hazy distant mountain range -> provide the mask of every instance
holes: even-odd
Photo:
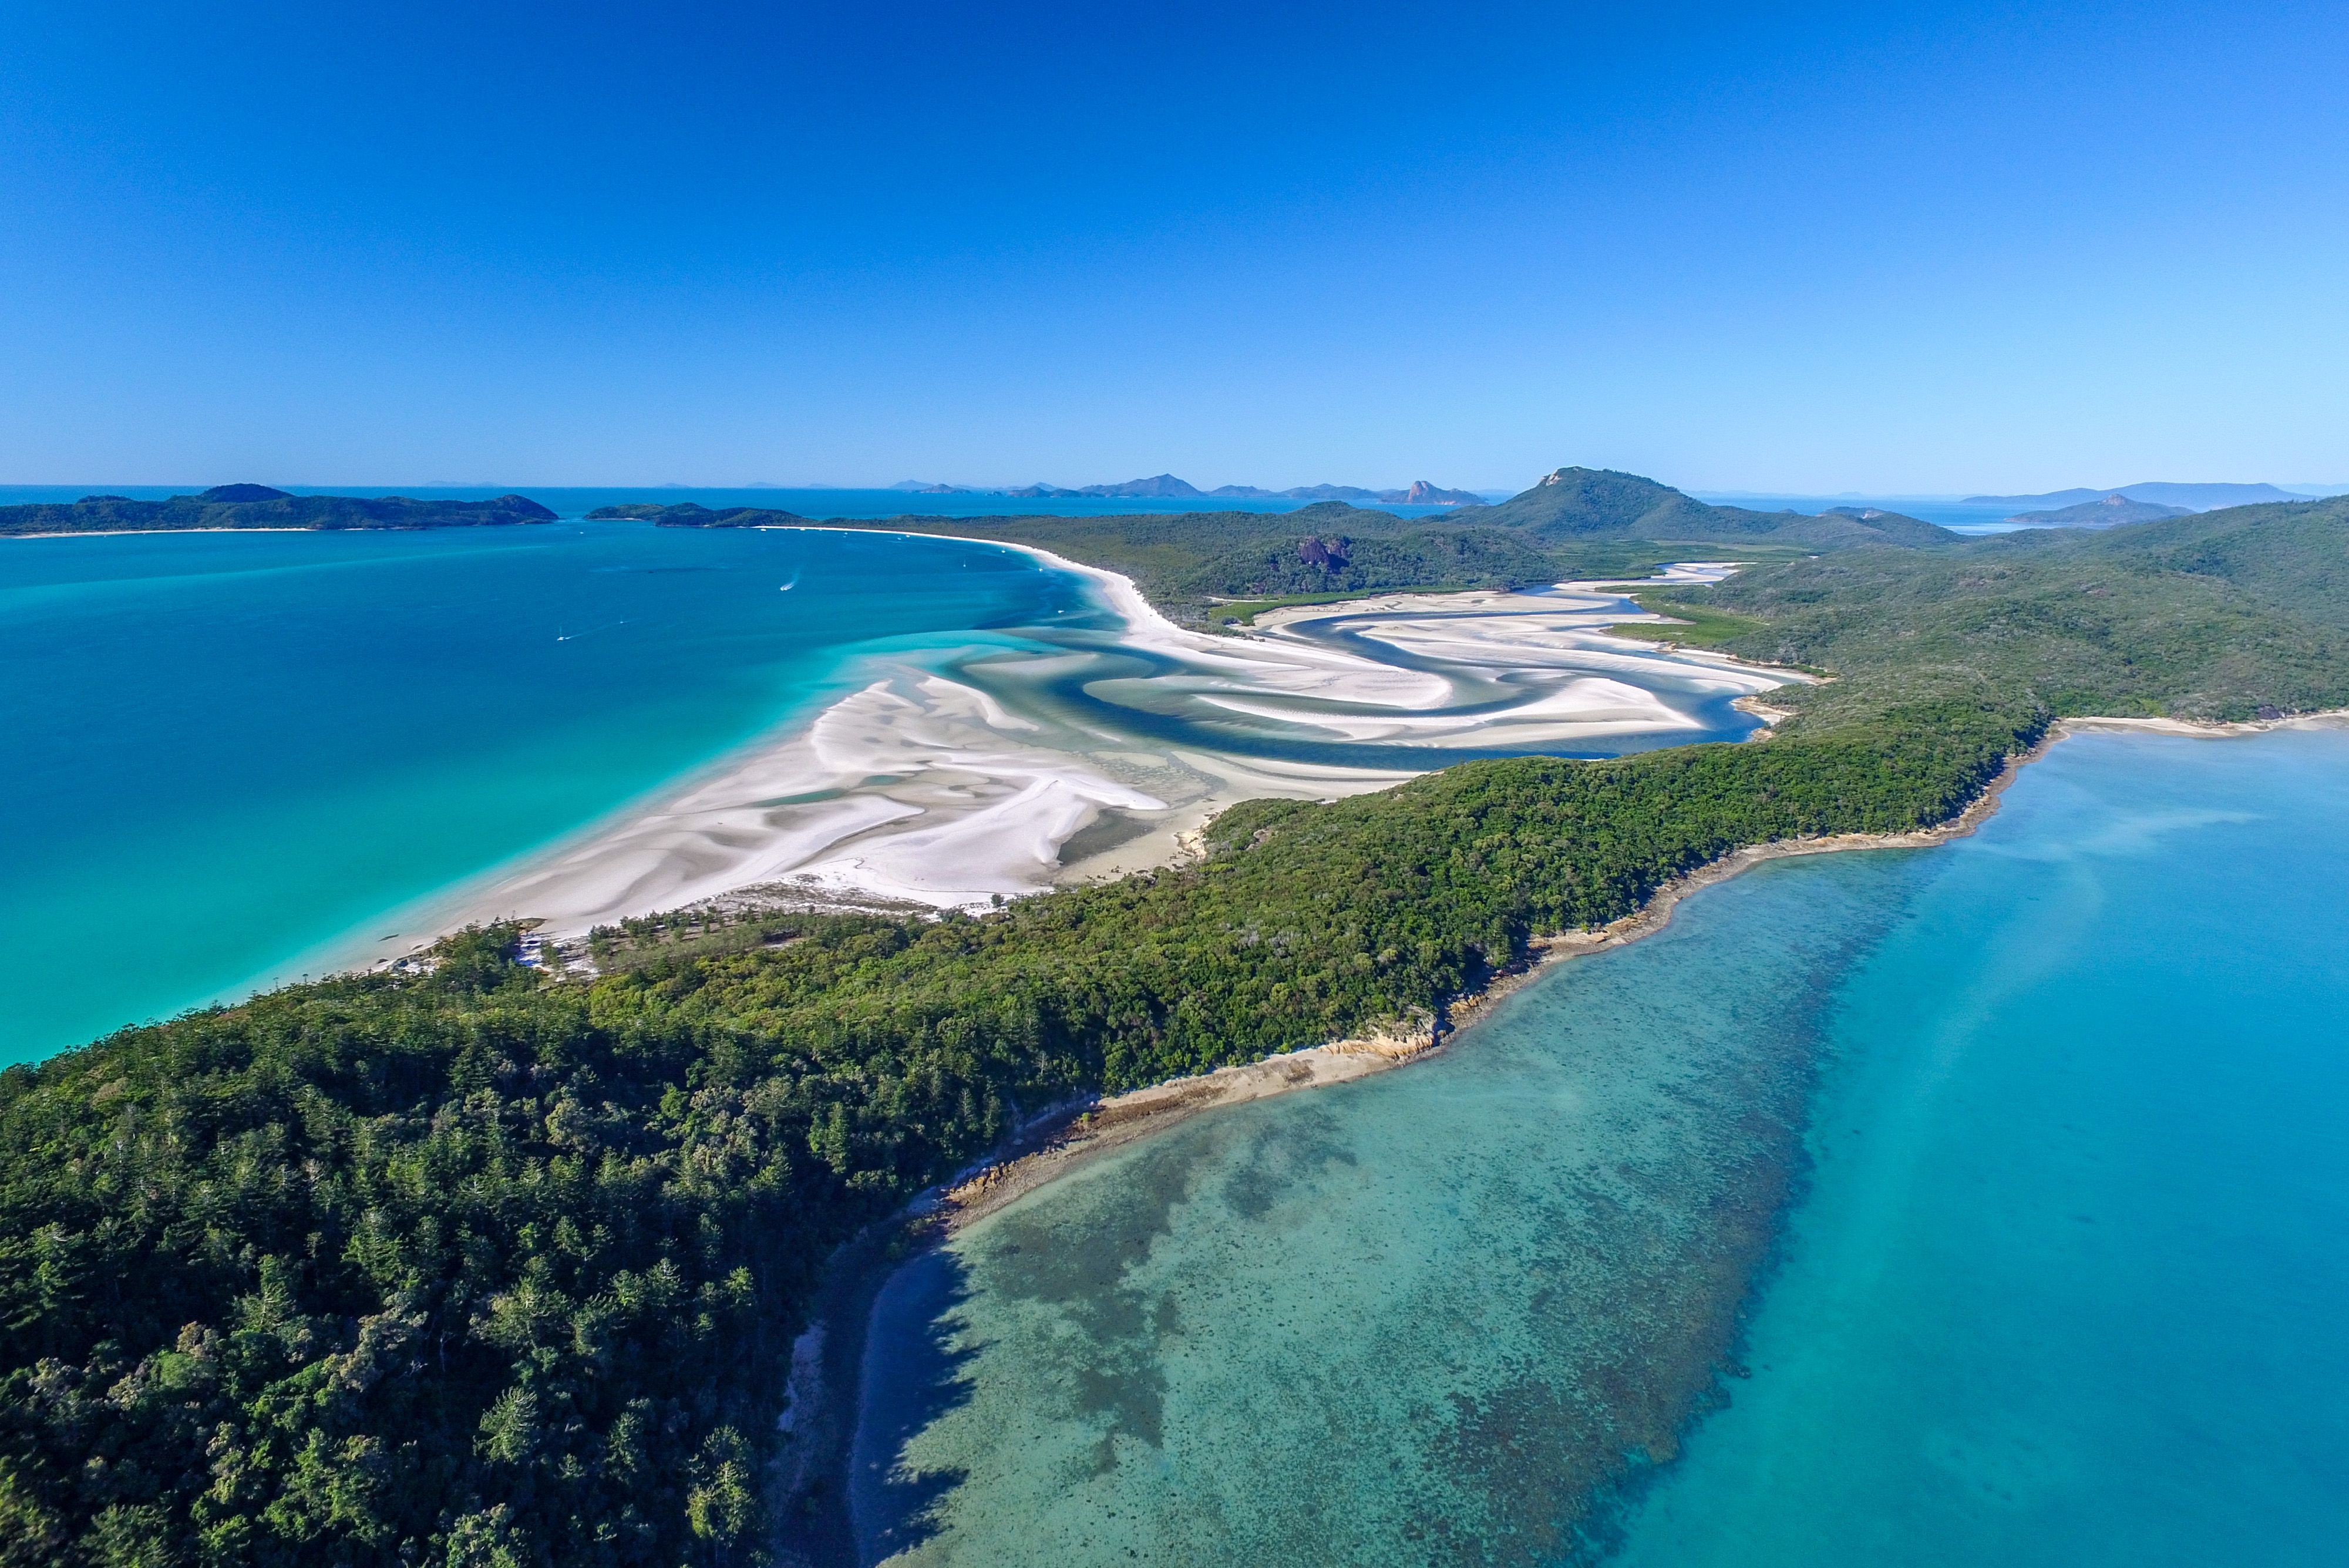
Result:
[[[1967,504],[2006,505],[2031,512],[2074,507],[2117,497],[2194,513],[2238,505],[2311,499],[2308,493],[2288,491],[2269,483],[2187,483],[2151,482],[2103,490],[2078,488],[2038,494],[1968,496]]]
[[[1405,489],[1375,490],[1346,485],[1321,484],[1275,491],[1247,485],[1226,485],[1205,492],[1171,474],[1164,474],[1117,483],[1070,488],[1042,483],[997,490],[912,481],[902,482],[890,488],[914,493],[947,494],[1002,494],[1009,498],[1293,499],[1311,502],[1332,501],[1441,505],[1484,505],[1487,498],[1473,492],[1440,487],[1422,479]]]

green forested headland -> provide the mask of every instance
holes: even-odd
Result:
[[[1795,835],[1906,829],[1947,820],[2060,712],[2163,711],[2212,718],[2339,702],[2349,691],[2349,502],[2217,513],[2096,535],[1854,545],[1654,601],[1702,607],[1690,639],[1819,668],[1834,679],[1784,693],[1798,713],[1775,739],[1599,762],[1483,761],[1339,804],[1248,803],[1217,819],[1204,862],[1026,899],[987,918],[775,917],[698,940],[677,921],[616,935],[598,979],[552,979],[517,963],[510,929],[450,939],[430,974],[337,977],[138,1030],[0,1077],[0,1562],[29,1563],[726,1563],[755,1562],[788,1351],[827,1252],[857,1228],[986,1152],[1021,1116],[1070,1096],[1155,1081],[1444,1008],[1542,934],[1629,914],[1661,882],[1744,845]]]

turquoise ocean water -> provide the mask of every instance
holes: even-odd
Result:
[[[1954,855],[1840,999],[1832,1065],[1809,1139],[1816,1174],[1746,1340],[1754,1375],[1630,1518],[1626,1563],[1647,1568],[1888,1562],[1919,1564],[2313,1564],[2343,1562],[2349,1465],[2349,738],[2333,732],[2224,742],[2093,736],[2057,747],[1992,831]]]
[[[2338,1563],[2349,1468],[2349,737],[2335,732],[2220,742],[2106,735],[2069,740],[2027,771],[1982,833],[1944,848],[1778,861],[1687,901],[1662,935],[1559,970],[1506,1001],[1445,1054],[1401,1073],[1201,1117],[1043,1189],[900,1272],[875,1304],[851,1493],[863,1555],[922,1563],[1631,1563],[1642,1568],[1883,1563],[2038,1565]]]
[[[0,1061],[29,1059],[132,1023],[333,963],[398,927],[404,908],[579,829],[843,691],[859,655],[1009,641],[1002,630],[1090,614],[1081,581],[999,548],[874,535],[662,530],[632,524],[508,529],[350,534],[164,535],[0,542],[0,726],[10,755],[0,774]]]

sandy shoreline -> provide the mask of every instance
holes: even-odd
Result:
[[[2296,729],[2331,729],[2349,724],[2349,708],[2284,716],[2274,720],[2203,722],[2163,718],[2127,717],[2083,717],[2058,721],[2054,728],[2066,734],[2094,732],[2137,732],[2200,739],[2229,739]]]
[[[1698,713],[1802,677],[1607,634],[1604,628],[1643,618],[1611,588],[1575,583],[1539,592],[1385,595],[1268,615],[1259,635],[1238,637],[1183,629],[1161,616],[1130,578],[1030,546],[972,539],[1078,577],[1122,627],[1019,630],[1025,651],[974,634],[969,646],[868,661],[857,688],[644,802],[388,923],[404,929],[359,961],[383,962],[413,950],[421,936],[493,919],[533,919],[549,936],[569,940],[619,919],[695,905],[752,886],[781,888],[812,902],[883,899],[937,909],[976,909],[1074,881],[1128,874],[1180,860],[1205,821],[1244,798],[1327,799],[1382,789],[1477,750],[1605,750],[1620,738],[1717,734]],[[1281,742],[1241,750],[1223,741],[1236,732]]]

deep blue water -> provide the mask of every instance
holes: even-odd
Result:
[[[1898,1563],[2037,1567],[2338,1563],[2349,1470],[2349,736],[2335,731],[2220,742],[2107,735],[2069,740],[2028,769],[1980,834],[1942,848],[1781,860],[1698,895],[1657,938],[1567,965],[1507,1000],[1437,1059],[1365,1082],[1212,1114],[1101,1160],[988,1218],[899,1273],[876,1305],[851,1498],[865,1555],[920,1563],[1553,1563],[1608,1560],[1650,1568]]]

